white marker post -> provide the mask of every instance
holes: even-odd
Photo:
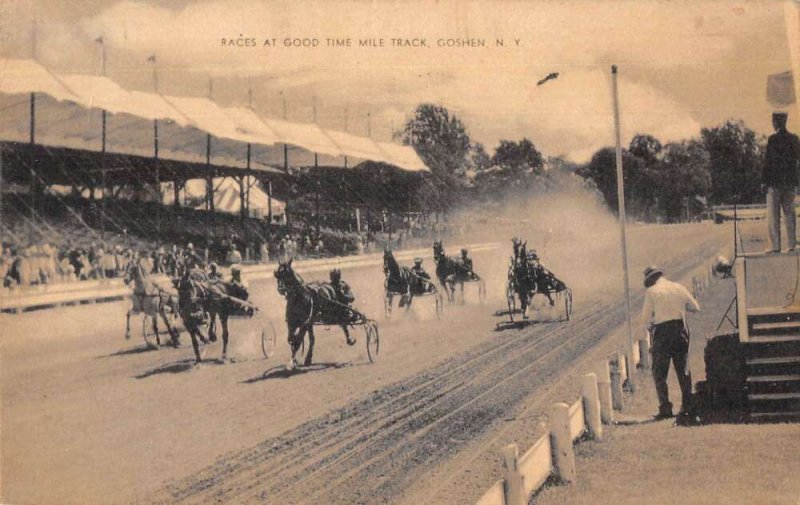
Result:
[[[617,73],[617,65],[612,65],[613,106],[615,127],[616,153],[616,165],[618,204],[618,208],[621,232],[621,240],[622,258],[624,277],[624,290],[627,308],[627,327],[628,335],[627,358],[627,363],[633,363],[633,343],[632,320],[631,305],[629,289],[629,283],[626,238],[626,224],[623,171],[622,162],[622,154],[620,134],[620,122],[618,96]],[[628,384],[631,391],[635,389],[633,378],[633,373],[628,373]]]

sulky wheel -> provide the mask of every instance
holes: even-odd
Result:
[[[366,339],[368,356],[371,363],[373,363],[377,360],[380,344],[379,337],[379,333],[377,325],[374,321],[369,320],[365,323]]]
[[[263,327],[261,333],[261,345],[262,353],[265,359],[268,359],[274,355],[277,339],[274,325],[271,321],[268,326]]]
[[[478,288],[479,301],[482,305],[485,302],[486,298],[486,285],[484,280],[480,278]]]
[[[148,348],[154,349],[158,349],[158,335],[152,334],[152,317],[145,313],[142,319],[142,334],[146,344]]]
[[[565,292],[565,314],[566,320],[570,320],[572,312],[573,304],[573,294],[571,289],[567,288]]]

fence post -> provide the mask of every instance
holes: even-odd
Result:
[[[600,403],[601,421],[606,424],[612,424],[614,421],[614,415],[612,405],[611,383],[610,378],[609,365],[607,360],[605,360],[601,369],[601,376],[599,381],[598,379],[598,391]]]
[[[640,362],[643,369],[647,370],[651,368],[650,341],[650,336],[649,332],[645,330],[645,335],[640,341]]]
[[[613,409],[621,411],[624,406],[622,380],[620,371],[621,363],[617,360],[617,367],[611,370],[611,394]]]
[[[501,471],[504,481],[505,505],[526,505],[528,500],[524,493],[523,478],[519,471],[518,466],[519,451],[517,444],[509,444],[503,449],[502,454],[503,459]]]
[[[581,387],[581,391],[584,409],[585,421],[590,435],[594,440],[601,441],[603,437],[603,433],[601,421],[600,402],[599,398],[597,377],[594,373],[590,373],[583,376]]]
[[[549,425],[555,472],[558,477],[565,483],[574,483],[576,480],[575,461],[571,434],[570,430],[569,411],[569,406],[565,403],[555,403],[551,408],[549,414]]]

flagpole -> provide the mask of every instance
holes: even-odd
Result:
[[[101,115],[102,128],[101,141],[101,184],[102,190],[101,211],[101,239],[105,242],[106,234],[107,206],[107,153],[107,144],[107,112],[105,108],[101,108]],[[106,49],[104,35],[95,40],[101,45],[100,64],[101,77],[106,77]]]
[[[616,154],[616,166],[618,207],[621,235],[620,233],[621,243],[624,289],[627,311],[627,319],[628,345],[627,349],[628,381],[630,389],[634,390],[633,365],[633,336],[631,302],[630,296],[626,238],[626,221],[624,191],[624,181],[621,143],[617,65],[612,65],[613,106],[615,130]]]

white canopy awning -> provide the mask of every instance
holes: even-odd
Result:
[[[46,93],[59,101],[69,100],[78,101],[76,97],[51,73],[42,66],[33,60],[27,59],[0,59],[0,92],[10,95],[27,94],[34,92]]]
[[[374,141],[367,137],[360,137],[344,132],[329,130],[325,131],[340,149],[343,153],[353,157],[370,160],[378,162],[387,161],[385,155]]]
[[[389,159],[389,163],[409,171],[428,171],[428,169],[419,157],[413,147],[400,145],[392,143],[378,143],[378,145],[386,154]]]

